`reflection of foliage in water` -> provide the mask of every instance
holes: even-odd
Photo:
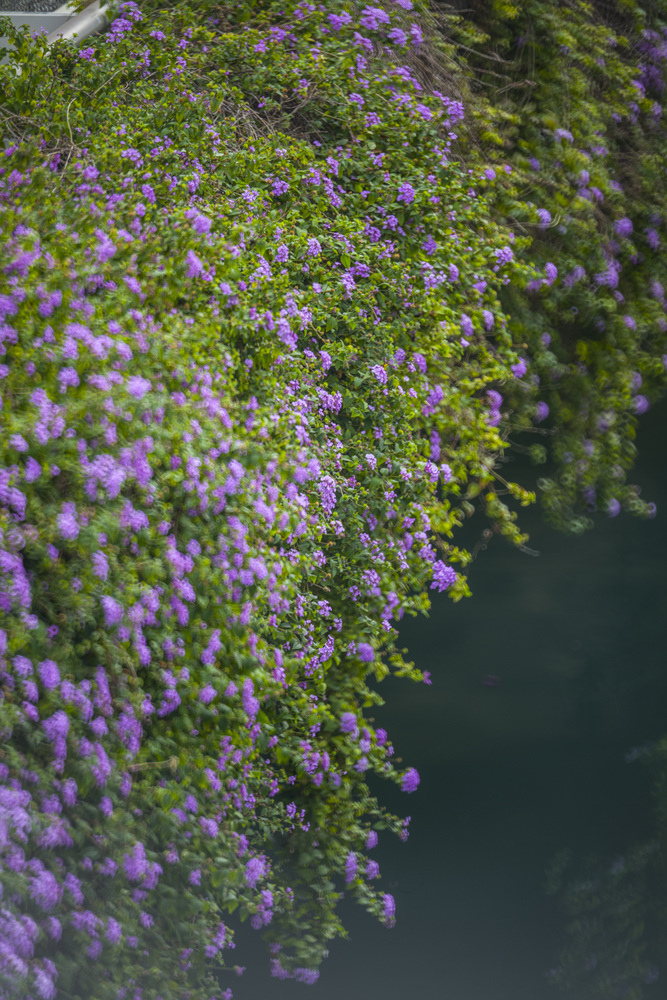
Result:
[[[560,954],[558,965],[547,974],[548,980],[574,1000],[597,997],[601,1000],[646,1000],[655,994],[646,988],[657,982],[661,971],[657,963],[661,952],[665,953],[666,882],[667,784],[667,736],[654,748],[640,747],[626,755],[628,764],[642,756],[654,773],[654,793],[657,817],[657,835],[610,862],[590,858],[575,870],[571,853],[563,850],[551,863],[547,872],[547,892],[556,897],[567,917],[565,945]]]

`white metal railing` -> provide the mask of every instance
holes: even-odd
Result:
[[[17,26],[24,24],[31,28],[33,35],[40,30],[47,31],[47,43],[51,44],[60,38],[71,40],[77,45],[90,36],[104,30],[109,24],[105,0],[96,0],[78,14],[68,3],[49,13],[12,11],[1,11],[0,16],[6,16]],[[9,40],[5,37],[0,39],[0,47],[10,48]],[[8,61],[6,55],[0,62],[0,64]],[[21,71],[17,66],[17,74],[20,75]]]

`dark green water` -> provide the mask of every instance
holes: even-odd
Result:
[[[381,685],[387,704],[375,717],[391,734],[399,755],[422,774],[419,792],[409,796],[378,785],[379,796],[396,812],[412,815],[410,839],[404,845],[387,835],[377,850],[386,889],[396,896],[398,924],[386,931],[351,904],[342,906],[351,939],[334,943],[315,987],[266,980],[263,961],[233,985],[239,998],[310,996],[314,999],[444,997],[450,1000],[556,1000],[563,995],[546,982],[545,973],[556,964],[563,939],[564,917],[544,889],[545,869],[557,851],[567,847],[580,859],[592,852],[609,861],[653,834],[649,777],[640,763],[626,763],[628,750],[667,733],[667,467],[664,444],[667,409],[664,405],[644,417],[638,440],[640,456],[632,481],[642,484],[642,495],[659,506],[653,521],[599,518],[593,530],[575,539],[546,528],[537,510],[523,511],[523,522],[540,557],[524,556],[497,537],[478,556],[469,574],[474,597],[457,605],[437,598],[429,619],[409,620],[401,630],[412,659],[433,674],[431,687],[390,680]],[[657,999],[667,996],[667,966],[647,994]],[[517,465],[514,476],[528,486],[543,471]],[[464,543],[472,547],[486,525],[473,517]],[[501,679],[495,688],[482,684],[488,673]]]

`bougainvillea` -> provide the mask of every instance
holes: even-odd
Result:
[[[557,421],[567,443],[578,434],[581,407],[600,423],[600,397],[623,450],[635,417],[658,390],[661,349],[645,341],[620,407],[612,391],[548,352],[551,310],[563,310],[563,244],[555,239],[548,260],[507,206],[510,162],[492,167],[472,141],[459,93],[424,82],[430,20],[407,0],[385,5],[194,2],[168,7],[148,1],[112,5],[110,30],[78,49],[61,42],[51,47],[1,22],[15,46],[0,74],[7,96],[0,114],[5,149],[0,174],[1,603],[0,802],[0,982],[7,997],[231,998],[232,917],[246,919],[267,941],[273,975],[312,983],[329,939],[344,932],[335,908],[344,891],[391,927],[396,906],[370,853],[384,830],[407,840],[407,822],[387,812],[368,789],[369,773],[394,781],[408,795],[420,785],[416,769],[395,765],[391,741],[369,714],[381,701],[376,684],[390,673],[429,682],[396,645],[400,617],[427,611],[431,592],[465,597],[468,554],[455,545],[455,531],[476,504],[511,542],[524,543],[512,503],[529,504],[534,496],[498,473],[512,433]],[[560,466],[578,470],[562,509],[595,488],[605,504],[632,504],[620,486],[610,494],[606,430],[599,426],[585,470],[578,452]],[[620,209],[607,219],[618,245],[606,265],[615,272],[641,220]],[[635,365],[635,328],[621,323],[614,371]],[[628,315],[644,337],[665,296],[656,292],[646,318],[628,292]],[[534,229],[548,234],[552,210],[538,205]],[[568,388],[540,390],[544,365]],[[563,158],[571,142],[553,131]]]

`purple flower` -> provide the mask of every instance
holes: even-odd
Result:
[[[105,616],[105,625],[109,627],[120,624],[122,620],[124,611],[123,607],[113,598],[105,594],[101,599],[101,603]]]
[[[106,927],[105,936],[111,944],[118,944],[122,936],[122,926],[113,917],[108,917]]]
[[[635,397],[632,402],[632,408],[637,415],[640,415],[647,411],[650,405],[646,396],[640,394]]]
[[[545,265],[545,272],[547,276],[547,284],[550,285],[555,281],[558,275],[558,271],[556,267],[553,263],[549,262]]]
[[[320,242],[315,238],[309,238],[307,242],[307,255],[310,257],[316,257],[321,253],[322,249]]]
[[[322,506],[327,515],[332,513],[336,505],[336,486],[335,482],[331,476],[326,476],[321,479],[317,485],[320,494]]]
[[[67,540],[72,540],[76,539],[79,533],[80,529],[76,519],[76,504],[72,502],[65,502],[62,506],[62,510],[58,515],[56,521],[58,529],[62,537]]]
[[[554,134],[555,138],[559,139],[563,139],[570,143],[574,142],[573,141],[573,136],[571,132],[565,129],[560,128],[555,130]]]
[[[361,661],[367,663],[373,661],[375,656],[374,650],[372,646],[366,643],[359,643],[357,647],[358,656]]]
[[[213,838],[217,837],[219,830],[218,824],[214,819],[203,817],[201,817],[199,821],[201,829],[210,837]]]
[[[353,881],[357,873],[357,861],[354,852],[349,852],[346,859],[345,874],[346,885]]]
[[[216,689],[209,683],[203,688],[202,688],[199,694],[199,700],[203,702],[204,704],[208,704],[216,697],[217,693]]]
[[[66,391],[67,387],[77,387],[80,383],[79,377],[77,371],[71,367],[64,367],[58,374],[59,386],[62,393]]]
[[[378,833],[374,830],[370,830],[367,836],[366,843],[366,849],[369,850],[377,846],[378,842]]]
[[[420,784],[420,777],[416,769],[410,768],[402,775],[401,784],[402,790],[408,793],[414,792]]]
[[[380,8],[367,6],[362,11],[358,22],[364,27],[370,30],[377,30],[380,24],[390,24],[390,18],[388,14]]]
[[[359,731],[356,716],[351,712],[346,712],[341,716],[340,723],[340,728],[343,733],[352,735],[353,739],[356,739]]]
[[[57,664],[51,660],[44,660],[39,664],[38,671],[43,684],[47,690],[51,690],[57,687],[60,682],[60,673]]]
[[[27,441],[19,434],[13,434],[9,439],[9,446],[20,452],[26,452],[29,448]]]
[[[433,564],[432,569],[432,582],[429,589],[435,589],[440,593],[455,583],[457,578],[455,570],[440,560],[436,560]]]
[[[22,678],[27,677],[33,673],[32,664],[28,658],[17,654],[12,660],[12,664],[16,675]],[[6,653],[6,633],[3,629],[1,633],[4,638],[3,643],[2,654]]]
[[[547,228],[551,221],[551,214],[548,210],[544,209],[538,209],[537,214],[540,224],[541,228]]]
[[[105,795],[100,802],[100,810],[104,816],[108,818],[113,814],[113,806],[111,798]]]
[[[384,921],[387,926],[392,926],[395,922],[395,901],[393,896],[387,893],[383,895],[383,913]]]
[[[611,517],[616,517],[620,513],[621,507],[620,503],[617,498],[613,498],[608,502],[607,509],[608,515]]]
[[[332,14],[328,15],[328,19],[335,31],[339,31],[345,24],[350,23],[352,19],[350,15],[347,11],[343,11],[340,15]]]
[[[204,266],[202,261],[192,250],[188,250],[186,257],[186,274],[188,278],[193,278],[199,276],[203,270]]]
[[[251,678],[245,678],[243,686],[243,692],[242,696],[244,709],[251,720],[254,720],[259,710],[260,706],[259,700],[254,695],[254,685]]]
[[[646,230],[646,235],[647,241],[650,247],[655,250],[659,249],[660,243],[660,238],[658,234],[655,229],[650,228]]]
[[[55,917],[51,916],[46,919],[46,931],[50,938],[55,941],[59,941],[62,934],[62,926],[60,921]]]
[[[94,575],[106,581],[108,576],[109,568],[108,560],[106,554],[101,550],[97,550],[92,555],[92,563]]]
[[[53,909],[60,901],[62,895],[62,891],[54,875],[49,870],[43,870],[35,877],[31,878],[31,883],[29,893],[42,909],[47,911]]]
[[[514,256],[513,252],[510,247],[506,246],[493,251],[497,260],[500,265],[508,264],[513,260]]]
[[[413,203],[415,196],[415,192],[413,186],[406,182],[399,187],[396,201],[402,201],[408,204]]]
[[[124,870],[129,882],[139,882],[148,874],[149,868],[149,863],[146,857],[143,843],[139,841],[135,843],[132,854],[125,854],[123,858]]]
[[[539,401],[536,406],[535,417],[536,422],[542,422],[549,414],[549,408],[547,404],[543,401]]]
[[[527,370],[527,366],[526,362],[522,357],[517,364],[511,366],[511,370],[516,378],[521,378],[525,375]]]
[[[118,869],[118,865],[116,861],[109,857],[107,857],[100,865],[99,872],[103,875],[109,877],[113,877],[116,873]]]
[[[64,887],[69,893],[76,904],[80,906],[84,901],[84,896],[81,887],[80,881],[72,872],[68,872],[63,883]]]
[[[252,889],[262,877],[263,878],[266,872],[266,864],[263,859],[256,857],[252,857],[247,863],[245,867],[245,881]]]
[[[33,457],[29,457],[26,462],[25,479],[26,482],[34,482],[41,474],[41,465]]]
[[[460,320],[460,324],[462,332],[466,337],[470,337],[474,334],[474,329],[472,321],[468,314],[463,313]]]
[[[616,234],[622,238],[627,238],[633,233],[633,222],[627,217],[623,217],[615,222],[614,227]]]
[[[126,386],[128,391],[134,398],[139,399],[143,398],[152,388],[150,381],[140,376],[130,376],[127,380]]]
[[[387,38],[395,44],[401,47],[407,45],[407,35],[403,30],[397,27],[393,27],[388,33]]]
[[[366,867],[366,877],[369,879],[373,879],[379,877],[380,873],[379,865],[377,861],[373,860],[368,860]]]

